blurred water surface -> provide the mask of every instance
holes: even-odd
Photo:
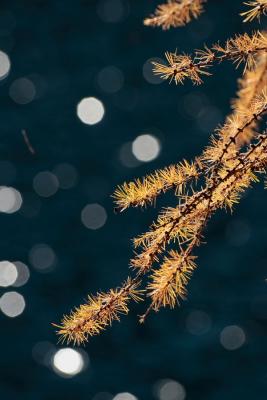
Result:
[[[58,344],[51,322],[59,322],[62,315],[84,300],[87,294],[115,286],[128,275],[127,266],[132,253],[130,238],[145,230],[155,215],[155,210],[130,210],[125,214],[114,215],[111,195],[116,185],[183,158],[192,159],[205,146],[214,128],[223,121],[230,109],[229,99],[234,96],[238,74],[230,63],[214,68],[215,75],[206,79],[204,85],[194,88],[189,82],[179,88],[163,82],[151,74],[151,60],[162,59],[166,50],[188,51],[219,40],[224,41],[228,36],[257,26],[243,24],[238,14],[242,9],[241,2],[210,0],[202,17],[184,28],[165,31],[143,27],[142,20],[156,7],[157,1],[109,0],[45,1],[13,0],[0,2],[0,84],[1,88],[0,149],[0,227],[0,320],[1,328],[0,399],[41,400],[151,400],[208,400],[265,399],[267,386],[267,308],[266,195],[261,184],[249,191],[233,215],[218,212],[209,225],[206,245],[199,249],[199,266],[190,283],[188,300],[173,311],[164,310],[150,317],[144,325],[138,325],[137,317],[143,310],[143,305],[133,305],[131,313],[100,336],[92,339],[83,349]],[[173,196],[159,199],[159,205],[174,204]]]

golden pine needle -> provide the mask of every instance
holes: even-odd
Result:
[[[245,18],[244,19],[243,22],[250,22],[254,20],[256,18],[260,19],[260,16],[263,15],[267,15],[267,0],[256,0],[252,1],[244,2],[245,5],[249,7],[249,10],[246,11],[241,13],[240,15]]]
[[[143,322],[152,309],[156,311],[165,306],[173,307],[186,297],[188,281],[196,267],[194,249],[201,244],[204,229],[210,217],[219,209],[232,209],[239,202],[243,192],[259,179],[259,174],[266,174],[267,164],[267,132],[258,133],[259,123],[267,111],[267,33],[258,31],[250,36],[246,33],[229,39],[223,47],[218,43],[209,48],[197,50],[193,56],[166,52],[167,64],[154,63],[154,72],[162,77],[178,84],[188,78],[195,84],[201,84],[203,76],[210,75],[209,69],[214,63],[229,60],[238,66],[244,63],[244,75],[239,81],[238,97],[232,102],[233,113],[227,117],[225,124],[217,129],[209,144],[200,156],[190,163],[186,161],[159,170],[133,182],[125,183],[117,188],[113,196],[117,207],[122,211],[131,206],[146,206],[154,203],[157,196],[173,188],[178,198],[178,204],[174,207],[168,207],[160,211],[157,218],[148,231],[134,239],[134,244],[139,250],[131,261],[131,266],[136,269],[136,276],[132,279],[128,278],[119,288],[110,290],[106,293],[101,292],[88,297],[88,301],[63,318],[61,325],[56,325],[61,340],[81,344],[100,332],[129,311],[128,304],[130,300],[140,301],[142,293],[146,291],[151,301],[150,305],[139,321]],[[147,20],[146,25],[159,26],[168,29],[172,26],[180,26],[197,17],[202,10],[203,0],[168,0],[167,4],[159,6],[154,16]],[[267,13],[267,0],[246,1],[250,9],[242,14],[247,22]],[[182,6],[200,5],[201,9],[196,8],[195,13],[187,10],[183,18],[176,13],[177,5]],[[149,274],[149,283],[144,290],[139,289],[142,274]],[[179,250],[170,250],[169,246],[174,242]]]
[[[220,45],[219,43],[215,44],[210,48],[206,47],[202,50],[197,50],[194,56],[186,55],[180,55],[175,52],[175,53],[166,52],[166,56],[167,64],[155,62],[151,63],[154,65],[153,72],[158,75],[163,79],[171,81],[174,80],[176,84],[183,83],[185,79],[189,79],[195,84],[202,84],[202,75],[212,75],[206,70],[211,67],[214,62],[221,62],[225,60],[231,60],[238,68],[242,62],[244,65],[244,71],[253,69],[257,63],[257,58],[260,53],[267,51],[267,34],[258,31],[250,36],[246,33],[242,35],[237,35],[226,42],[225,46]]]
[[[235,186],[237,175],[239,175],[242,158],[237,158],[221,165],[216,164],[216,174],[211,170],[212,175],[206,178],[206,186],[198,192],[194,193],[190,196],[183,196],[181,203],[177,207],[164,210],[159,216],[156,223],[152,224],[150,230],[135,240],[135,246],[141,246],[142,250],[131,262],[131,265],[142,273],[147,273],[158,260],[159,255],[165,251],[167,245],[172,241],[177,241],[181,245],[190,241],[194,238],[197,230],[198,222],[207,211],[208,206],[211,214],[219,208],[223,208],[227,205],[231,208],[232,203],[227,196],[228,191],[234,193],[236,188]],[[232,140],[226,143],[227,144],[220,147],[220,151],[217,153],[217,144],[211,144],[204,157],[210,162],[216,162],[221,161],[222,157],[226,154],[225,152]],[[267,110],[267,99],[266,92],[262,92],[264,93],[254,102],[251,110],[255,112],[255,118],[263,113]],[[248,188],[250,180],[247,182],[248,177],[242,170],[244,179]],[[238,177],[237,183],[243,187],[242,176]],[[212,155],[212,150],[216,152],[216,159],[209,159]],[[233,138],[237,136],[240,130],[236,128]],[[255,119],[251,119],[245,126],[246,126]]]
[[[151,306],[148,311],[152,308],[157,310],[162,306],[168,306],[173,307],[179,298],[183,299],[186,295],[186,288],[190,275],[196,267],[194,261],[195,257],[190,254],[195,246],[199,245],[201,231],[204,227],[207,220],[217,209],[226,207],[232,209],[233,205],[238,202],[242,193],[249,187],[252,182],[257,181],[256,173],[264,173],[267,165],[267,134],[258,135],[257,141],[248,148],[246,152],[239,153],[238,157],[218,172],[218,176],[207,180],[206,188],[184,198],[184,203],[180,208],[167,210],[166,215],[161,215],[160,223],[164,223],[166,217],[167,223],[160,235],[155,228],[155,238],[151,241],[151,245],[146,248],[148,252],[152,247],[152,252],[148,253],[148,258],[158,261],[158,255],[163,246],[161,241],[176,235],[183,230],[182,239],[179,245],[181,252],[170,252],[168,257],[164,261],[160,269],[152,271],[152,282],[148,285],[149,294],[152,300]],[[64,341],[80,344],[87,340],[91,336],[98,334],[115,320],[119,320],[121,314],[128,314],[128,303],[131,298],[139,302],[141,291],[137,289],[140,284],[137,277],[132,280],[128,279],[120,288],[104,293],[99,293],[93,297],[89,297],[87,303],[74,310],[69,316],[65,316],[59,328],[58,333]],[[267,101],[264,93],[255,106],[257,110]],[[143,321],[148,312],[141,319]],[[188,236],[186,231],[191,232]],[[159,239],[157,243],[157,234]]]
[[[62,341],[72,342],[79,345],[87,340],[91,336],[98,334],[108,326],[115,320],[119,320],[121,314],[127,314],[129,310],[127,305],[132,298],[135,301],[140,301],[141,297],[142,291],[137,289],[140,283],[136,280],[129,279],[119,288],[110,290],[106,293],[99,293],[95,296],[88,296],[88,302],[78,307],[68,316],[64,316],[61,325],[57,326],[60,329],[56,332],[61,336]]]
[[[207,0],[168,0],[167,3],[159,5],[155,10],[154,14],[144,20],[144,25],[148,26],[157,27],[162,27],[163,30],[167,30],[173,27],[181,27],[190,22],[193,18],[197,19],[203,11],[203,5]]]
[[[262,53],[257,57],[256,62],[254,69],[246,71],[242,78],[238,80],[239,88],[237,94],[237,98],[232,101],[233,115],[245,115],[246,112],[250,107],[254,100],[263,90],[267,88],[267,53]],[[257,119],[248,127],[244,131],[239,133],[236,143],[237,146],[241,146],[245,144],[250,142],[253,137],[256,133],[259,124],[259,120]],[[267,34],[264,32],[265,36]]]
[[[252,127],[255,127],[255,123],[259,120],[259,118],[265,114],[267,110],[267,100],[266,89],[261,94],[252,99],[249,105],[246,109],[240,107],[236,113],[228,117],[225,124],[221,128],[217,129],[217,136],[212,138],[210,146],[206,148],[201,157],[202,161],[210,164],[219,163],[225,158],[235,157],[236,153],[236,146],[241,135],[244,135],[245,132]]]
[[[116,206],[121,212],[130,207],[145,206],[153,203],[160,193],[164,193],[170,189],[174,189],[178,194],[182,191],[185,184],[192,180],[196,180],[199,174],[201,167],[200,161],[190,163],[185,160],[175,165],[171,165],[165,168],[157,170],[153,173],[146,176],[142,179],[137,179],[133,182],[125,183],[117,188],[112,196],[115,200]]]
[[[187,294],[186,286],[192,274],[196,267],[195,261],[195,257],[191,256],[186,256],[173,250],[165,258],[160,268],[154,271],[152,275],[152,282],[148,284],[149,296],[152,298],[153,308],[157,312],[161,306],[165,307],[168,306],[173,309],[178,301],[179,303],[179,298],[184,300]]]
[[[194,61],[191,56],[187,55],[178,55],[175,51],[175,53],[166,52],[165,55],[167,61],[167,65],[156,62],[151,63],[154,65],[153,72],[157,75],[159,75],[162,79],[171,81],[174,80],[176,84],[183,84],[185,79],[191,79],[193,83],[198,85],[203,82],[201,78],[202,74],[208,76],[211,74],[206,70],[210,67],[210,63],[204,62],[199,63]]]

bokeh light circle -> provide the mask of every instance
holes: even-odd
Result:
[[[105,208],[100,205],[96,203],[94,204],[89,204],[84,207],[81,213],[81,219],[83,224],[89,229],[95,230],[100,228],[103,227],[106,222],[107,218],[107,214]]]
[[[138,400],[137,397],[132,394],[128,392],[121,392],[123,393],[119,393],[112,399],[115,400]]]
[[[20,287],[26,284],[28,281],[30,277],[30,272],[28,266],[23,263],[19,261],[17,261],[13,263],[15,266],[17,271],[17,275],[16,279],[12,285],[12,286],[16,287]]]
[[[32,247],[29,253],[29,259],[32,266],[41,272],[45,272],[50,270],[55,264],[57,259],[54,251],[51,247],[46,244],[42,243],[43,244],[38,244]]]
[[[49,171],[41,171],[34,177],[33,182],[33,187],[35,191],[39,196],[44,197],[49,197],[54,195],[57,191],[59,187],[59,183],[57,178],[54,174]]]
[[[110,94],[118,92],[122,87],[124,82],[124,77],[121,71],[121,70],[114,66],[107,66],[100,71],[97,76],[97,82],[102,91]]]
[[[5,287],[7,287],[14,284],[18,276],[18,272],[16,266],[12,263],[8,261],[1,261],[0,264],[0,286]]]
[[[25,302],[24,297],[20,294],[14,291],[10,292],[8,292],[3,295],[0,299],[0,308],[3,313],[7,316],[13,318],[19,316],[24,310],[25,306]]]
[[[77,108],[77,114],[79,118],[84,124],[93,125],[94,125],[100,122],[104,116],[105,111],[103,103],[99,100],[93,97],[88,97],[83,99],[78,103]]]
[[[222,331],[220,335],[220,341],[222,346],[227,350],[236,350],[242,346],[245,342],[246,338],[244,330],[240,327],[236,325],[229,325],[231,326],[226,326]]]
[[[22,204],[22,197],[19,191],[15,189],[12,187],[3,186],[1,187],[0,188],[0,212],[7,213],[11,214],[19,210]]]
[[[59,350],[54,354],[52,362],[52,365],[55,372],[62,376],[69,377],[75,376],[83,370],[85,364],[81,353],[73,349],[69,348],[64,348]]]
[[[5,52],[1,51],[0,52],[0,80],[6,78],[9,73],[11,65],[10,60],[8,56]]]
[[[180,383],[174,380],[170,379],[165,379],[157,382],[156,387],[155,393],[156,397],[160,400],[185,400],[186,396],[186,391],[183,385]]]
[[[160,143],[158,139],[152,135],[148,134],[144,134],[139,136],[133,141],[132,146],[132,151],[134,155],[139,161],[148,162],[153,160],[156,159],[160,152]]]
[[[24,105],[30,103],[35,98],[36,94],[36,89],[34,84],[30,79],[26,78],[23,77],[16,80],[12,83],[9,90],[9,94],[13,101],[18,104]]]

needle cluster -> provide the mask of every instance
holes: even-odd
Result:
[[[256,18],[260,19],[261,15],[267,15],[267,0],[254,0],[252,1],[244,2],[245,5],[249,7],[250,8],[246,11],[241,13],[241,17],[242,15],[244,18],[244,22],[250,22]]]
[[[128,278],[126,282],[119,288],[115,289],[111,289],[106,293],[101,292],[94,296],[88,296],[87,302],[74,310],[69,316],[64,316],[61,325],[54,325],[59,328],[58,333],[63,341],[71,342],[79,345],[84,342],[90,337],[100,333],[115,320],[119,321],[121,314],[128,314],[129,311],[128,304],[131,299],[135,301],[140,301],[142,291],[138,289],[139,283],[137,279],[132,279]]]
[[[149,17],[144,20],[144,25],[148,26],[157,27],[162,27],[163,30],[167,30],[172,27],[174,28],[184,26],[192,20],[198,18],[203,11],[203,5],[207,0],[167,0],[167,2],[163,4],[158,5],[154,13]]]
[[[171,165],[163,169],[157,170],[141,179],[137,179],[134,181],[129,183],[125,183],[117,188],[114,193],[113,197],[119,210],[122,211],[130,207],[145,206],[152,205],[158,195],[174,188],[177,194],[183,191],[185,184],[198,178],[199,171],[202,167],[199,159],[194,162],[189,162],[185,160],[175,165]]]
[[[194,55],[180,54],[170,52],[166,52],[166,64],[156,62],[152,62],[154,66],[153,70],[155,74],[166,80],[173,81],[177,84],[184,83],[185,79],[190,79],[193,83],[198,85],[203,83],[202,77],[211,75],[210,69],[214,63],[220,63],[226,60],[233,62],[238,67],[242,64],[244,64],[244,71],[253,69],[256,63],[258,55],[267,51],[267,34],[258,31],[250,36],[246,33],[242,35],[237,35],[233,38],[230,38],[223,46],[218,43],[214,44],[211,48],[205,47],[204,49],[195,51]]]
[[[149,303],[143,315],[140,316],[140,322],[144,322],[147,316],[152,310],[157,311],[162,307],[173,307],[186,297],[188,283],[196,267],[196,249],[203,241],[206,226],[210,218],[220,209],[233,211],[234,206],[240,202],[243,193],[253,184],[259,181],[260,175],[266,175],[267,165],[267,131],[262,129],[262,123],[267,113],[267,36],[265,32],[258,31],[250,36],[246,33],[229,39],[224,46],[217,43],[210,48],[206,47],[202,50],[197,50],[193,56],[166,52],[167,64],[154,63],[154,72],[164,79],[174,80],[176,84],[183,83],[185,79],[189,79],[195,84],[201,84],[203,76],[211,74],[210,69],[215,62],[219,63],[228,60],[239,66],[244,65],[243,75],[238,81],[237,97],[232,101],[232,113],[227,116],[224,124],[216,129],[203,152],[192,161],[183,161],[155,171],[144,177],[128,183],[124,183],[116,189],[113,196],[117,210],[122,212],[130,207],[145,207],[156,204],[156,198],[171,190],[177,198],[176,206],[160,209],[157,217],[145,232],[133,240],[135,251],[130,263],[133,273],[120,287],[88,297],[88,301],[73,311],[69,316],[65,316],[58,327],[58,333],[62,339],[79,344],[87,341],[89,337],[98,334],[129,311],[128,305],[131,300],[138,301],[144,299],[144,294]],[[245,20],[251,20],[260,13],[265,14],[266,1],[260,0],[245,3],[253,9],[246,13]],[[197,4],[202,6],[202,2],[181,0],[177,1],[168,0],[167,7]],[[164,22],[168,25],[159,24],[166,28],[171,23]],[[158,11],[157,18],[161,15]]]

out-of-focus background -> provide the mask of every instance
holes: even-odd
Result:
[[[128,263],[132,254],[131,238],[145,230],[156,214],[156,210],[132,210],[115,216],[111,195],[116,185],[184,158],[191,159],[206,145],[214,128],[223,121],[230,109],[230,98],[234,96],[239,72],[226,63],[213,69],[215,75],[205,79],[205,85],[193,87],[189,81],[183,86],[169,85],[151,74],[151,60],[163,58],[166,50],[189,51],[228,37],[238,32],[250,31],[258,25],[243,24],[239,15],[243,8],[240,1],[207,1],[205,15],[183,28],[164,32],[142,26],[142,19],[153,11],[158,2],[126,0],[34,0],[2,0],[0,8],[0,84],[1,88],[0,129],[1,134],[0,187],[0,324],[1,328],[0,397],[4,400],[74,400],[200,400],[265,399],[267,387],[267,251],[267,213],[266,206],[267,194],[261,184],[249,191],[233,215],[221,212],[210,221],[206,244],[199,251],[198,269],[190,282],[188,300],[173,311],[165,310],[150,316],[141,327],[136,316],[144,311],[144,305],[133,305],[131,313],[81,349],[58,344],[52,322],[59,322],[62,315],[81,303],[87,294],[117,286],[128,275]],[[158,206],[174,203],[175,199],[170,195],[159,199]]]

